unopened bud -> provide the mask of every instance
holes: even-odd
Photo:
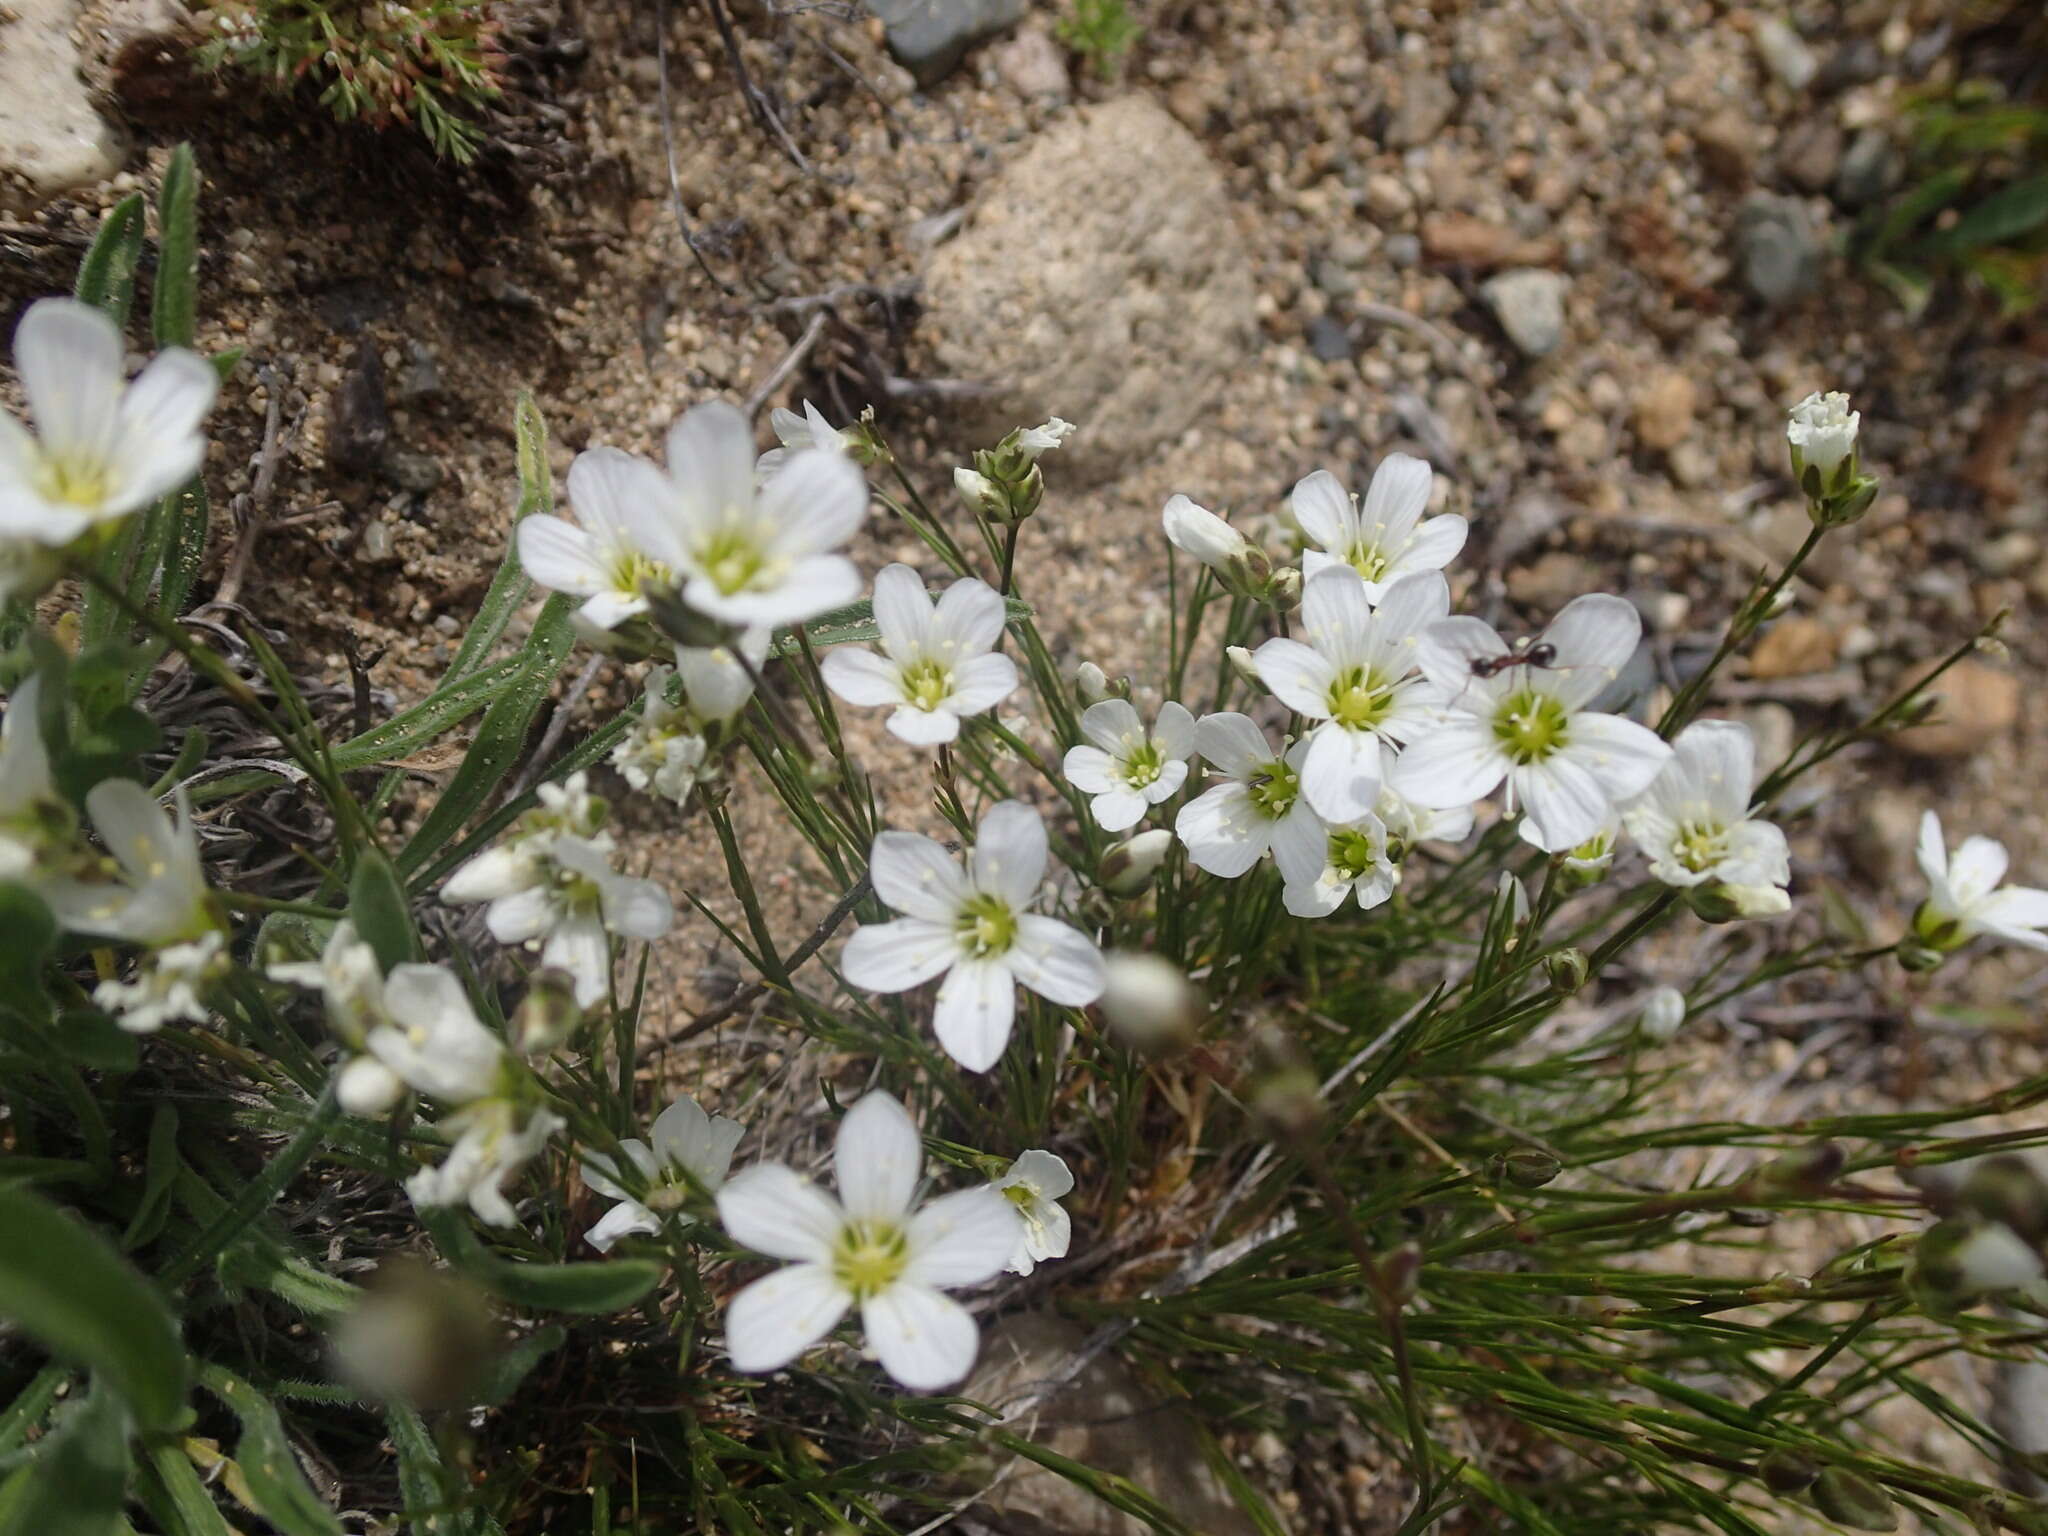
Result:
[[[1758,617],[1760,622],[1767,622],[1788,613],[1796,604],[1796,594],[1789,585],[1782,587],[1769,598]]]
[[[992,522],[1006,521],[1008,513],[1007,502],[1001,489],[983,474],[965,467],[957,467],[953,477],[956,490],[971,512]]]
[[[570,1039],[582,1022],[583,1010],[576,1001],[574,979],[564,971],[550,966],[537,975],[510,1022],[510,1036],[513,1047],[523,1055],[538,1056],[550,1052]]]
[[[1520,1148],[1512,1151],[1495,1154],[1488,1165],[1496,1182],[1504,1182],[1525,1189],[1541,1188],[1554,1181],[1562,1171],[1562,1162],[1552,1154],[1532,1148]]]
[[[1267,583],[1266,600],[1271,606],[1280,609],[1293,609],[1301,603],[1303,578],[1299,568],[1288,566],[1274,572]]]
[[[1149,888],[1173,845],[1173,834],[1162,828],[1155,828],[1137,834],[1111,847],[1104,855],[1097,872],[1097,884],[1112,895],[1124,898],[1136,896]]]
[[[1255,688],[1264,688],[1252,651],[1241,645],[1227,646],[1226,655],[1232,669],[1240,679]]]
[[[1637,1023],[1644,1034],[1655,1040],[1662,1041],[1672,1038],[1683,1025],[1687,1011],[1685,996],[1677,989],[1666,985],[1651,989],[1642,1000]]]
[[[1108,677],[1099,666],[1091,662],[1083,662],[1076,669],[1074,680],[1077,694],[1084,704],[1091,705],[1105,700],[1110,697],[1112,692]]]
[[[387,1113],[402,1097],[406,1086],[393,1070],[373,1056],[361,1055],[349,1061],[340,1071],[335,1080],[336,1098],[343,1110],[357,1116],[374,1117]]]
[[[1765,1184],[1798,1192],[1815,1193],[1825,1189],[1838,1178],[1846,1165],[1847,1153],[1840,1143],[1825,1140],[1786,1152],[1768,1161],[1757,1170],[1756,1178]]]
[[[1829,1467],[1819,1473],[1810,1490],[1814,1505],[1827,1518],[1855,1530],[1892,1531],[1897,1528],[1897,1514],[1890,1498],[1879,1486],[1841,1467]]]
[[[1583,987],[1588,977],[1588,961],[1584,953],[1576,948],[1566,948],[1550,954],[1546,960],[1546,971],[1552,988],[1561,995],[1573,994]]]
[[[1959,1205],[1989,1221],[2003,1224],[2028,1242],[2037,1243],[2048,1238],[2048,1184],[2026,1159],[2010,1153],[1986,1158],[1969,1171],[1957,1194]]]
[[[1946,954],[1940,949],[1916,940],[1909,936],[1901,940],[1894,950],[1895,956],[1902,967],[1910,973],[1922,974],[1933,971],[1945,962]]]
[[[1811,1461],[1795,1452],[1781,1448],[1769,1452],[1759,1459],[1757,1466],[1759,1477],[1770,1490],[1781,1495],[1797,1494],[1811,1487],[1820,1474],[1821,1469]]]
[[[467,1406],[486,1372],[500,1337],[486,1299],[452,1273],[434,1270],[415,1260],[399,1259],[382,1263],[353,1310],[338,1320],[328,1340],[334,1374],[369,1397],[432,1409]]]
[[[1128,1047],[1150,1054],[1179,1047],[1194,1041],[1206,1011],[1202,995],[1179,968],[1155,954],[1113,953],[1107,957],[1105,986],[1099,1004],[1107,1024]]]
[[[1783,888],[1773,885],[1734,886],[1717,883],[1691,887],[1686,893],[1689,905],[1704,922],[1720,924],[1779,915],[1790,909],[1789,895]]]

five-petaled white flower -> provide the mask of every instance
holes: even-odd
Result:
[[[1388,901],[1400,879],[1398,866],[1389,857],[1387,828],[1376,815],[1368,815],[1350,823],[1328,827],[1323,868],[1312,881],[1289,881],[1283,888],[1283,904],[1292,915],[1303,917],[1320,917],[1335,912],[1350,898],[1367,911]]]
[[[755,467],[757,476],[765,480],[780,470],[793,452],[809,449],[845,454],[851,446],[855,434],[832,427],[821,411],[810,400],[803,400],[801,414],[778,406],[770,412],[770,426],[781,445],[758,456]]]
[[[1916,856],[1930,892],[1914,916],[1914,928],[1921,938],[1941,950],[1958,949],[1981,933],[2034,949],[2048,950],[2048,893],[2036,888],[2002,885],[2009,864],[2005,846],[1981,834],[1967,837],[1951,859],[1947,851],[1940,818],[1930,809],[1921,820]]]
[[[829,688],[852,705],[894,708],[886,724],[892,734],[916,745],[940,745],[957,739],[962,719],[989,711],[1017,687],[1018,675],[1014,661],[994,652],[1006,622],[1005,601],[989,586],[973,577],[954,581],[935,604],[912,567],[893,563],[875,578],[873,608],[883,654],[856,647],[839,647],[825,657],[821,670]]]
[[[538,793],[543,805],[523,819],[518,835],[463,865],[443,885],[442,900],[455,904],[487,902],[486,925],[499,943],[539,945],[541,966],[562,969],[574,979],[576,1002],[586,1009],[605,995],[610,983],[610,932],[647,941],[665,935],[673,924],[673,910],[666,892],[654,882],[616,873],[609,862],[616,846],[609,834],[600,830],[603,804],[588,792],[585,774],[577,773],[562,785],[543,785]]]
[[[198,473],[206,449],[200,426],[216,395],[219,376],[201,356],[183,348],[166,348],[130,383],[123,383],[123,340],[113,320],[90,305],[66,297],[31,304],[14,335],[14,359],[37,431],[32,435],[10,416],[0,412],[0,538],[51,546],[65,545],[95,525],[120,518],[180,488]]]
[[[127,779],[108,779],[89,790],[85,805],[94,827],[119,868],[122,879],[116,883],[88,882],[65,877],[45,881],[37,889],[63,926],[78,933],[115,938],[153,947],[192,942],[215,929],[190,807],[181,789],[176,796],[177,815],[173,821],[141,785]]]
[[[1621,814],[1611,808],[1593,833],[1567,849],[1557,851],[1560,868],[1589,884],[1605,875],[1613,863],[1623,826]],[[1516,827],[1521,841],[1544,852],[1551,852],[1544,844],[1542,833],[1533,819],[1525,818]]]
[[[745,1129],[738,1121],[708,1114],[692,1097],[683,1094],[656,1118],[650,1130],[651,1145],[636,1138],[623,1139],[619,1145],[631,1173],[619,1161],[599,1153],[586,1154],[581,1165],[582,1181],[596,1193],[619,1202],[585,1233],[585,1240],[600,1251],[608,1251],[622,1236],[658,1233],[666,1216],[679,1210],[697,1189],[714,1194],[725,1181],[735,1147]]]
[[[1091,811],[1097,823],[1108,831],[1123,831],[1140,821],[1150,807],[1171,798],[1185,783],[1196,736],[1194,716],[1175,700],[1162,704],[1153,729],[1148,732],[1135,708],[1126,700],[1111,697],[1086,708],[1079,724],[1086,741],[1066,751],[1062,772],[1076,788],[1091,796]]]
[[[1406,574],[1440,571],[1461,551],[1467,536],[1467,521],[1454,513],[1422,519],[1430,498],[1432,472],[1428,462],[1396,452],[1382,461],[1373,475],[1362,506],[1328,471],[1315,471],[1295,485],[1290,501],[1292,515],[1314,547],[1303,552],[1303,575],[1310,578],[1332,565],[1350,565],[1364,580],[1369,601],[1379,602],[1385,585]]]
[[[480,1022],[459,979],[446,968],[432,964],[404,963],[394,967],[384,982],[382,1002],[388,1021],[368,1031],[366,1050],[411,1088],[451,1106],[463,1106],[499,1093],[504,1087],[508,1052],[503,1040]]]
[[[598,629],[608,630],[649,610],[645,587],[673,586],[676,572],[653,552],[672,543],[675,489],[657,466],[616,448],[598,447],[578,454],[567,476],[567,492],[578,519],[576,523],[542,512],[521,519],[515,533],[520,562],[531,579],[550,589],[583,598],[578,617]]]
[[[1510,811],[1519,804],[1536,827],[1535,845],[1551,853],[1572,849],[1596,833],[1614,807],[1646,789],[1672,755],[1670,747],[1644,726],[1618,716],[1591,712],[1587,707],[1617,676],[1639,641],[1641,620],[1632,604],[1608,594],[1587,594],[1566,605],[1517,665],[1500,665],[1512,652],[1491,626],[1473,617],[1444,618],[1427,627],[1421,646],[1421,668],[1443,697],[1443,719],[1396,758],[1390,777],[1397,791],[1420,804],[1445,808],[1474,802],[1507,779]]]
[[[1074,1177],[1064,1160],[1049,1151],[1034,1148],[1019,1155],[1003,1176],[990,1185],[1014,1207],[1022,1223],[1017,1245],[1006,1267],[1012,1272],[1025,1277],[1033,1273],[1038,1263],[1067,1256],[1071,1240],[1071,1220],[1059,1201],[1074,1189]]]
[[[1849,397],[1842,392],[1814,393],[1797,403],[1790,411],[1786,433],[1802,475],[1808,466],[1817,470],[1823,485],[1832,479],[1838,467],[1855,449],[1860,427],[1860,413],[1849,409]]]
[[[118,1026],[131,1033],[153,1033],[168,1023],[181,1020],[204,1021],[209,1014],[201,991],[208,983],[225,975],[230,968],[223,950],[223,938],[217,931],[205,933],[195,941],[162,947],[142,962],[134,981],[106,980],[95,985],[93,1002],[114,1016]]]
[[[1424,807],[1406,798],[1390,787],[1384,787],[1373,812],[1386,828],[1389,842],[1397,848],[1396,863],[1420,842],[1460,843],[1470,836],[1476,820],[1470,804],[1447,808]]]
[[[1225,878],[1241,877],[1271,850],[1286,883],[1314,882],[1323,868],[1326,841],[1325,826],[1301,791],[1301,767],[1309,745],[1301,741],[1283,754],[1274,750],[1259,727],[1243,713],[1225,712],[1203,717],[1196,725],[1197,747],[1202,757],[1225,778],[1181,809],[1174,825],[1192,863],[1209,873]]]
[[[517,1219],[503,1188],[529,1160],[542,1152],[548,1139],[567,1122],[546,1109],[522,1107],[500,1097],[481,1100],[435,1124],[435,1132],[455,1138],[453,1148],[439,1166],[422,1168],[407,1179],[406,1188],[415,1205],[424,1209],[466,1202],[479,1219],[493,1225],[513,1225]]]
[[[1038,812],[1018,801],[1002,801],[984,813],[964,871],[939,843],[922,836],[889,830],[877,835],[869,868],[877,896],[904,917],[862,927],[848,940],[840,960],[844,976],[855,986],[882,993],[904,992],[944,974],[933,1013],[934,1032],[950,1056],[972,1071],[988,1070],[1000,1057],[1012,1032],[1018,983],[1059,1006],[1082,1007],[1097,1000],[1104,985],[1104,961],[1094,942],[1068,924],[1028,910],[1042,881],[1048,857],[1047,834]]]
[[[1350,823],[1373,813],[1384,780],[1384,744],[1401,745],[1413,739],[1437,718],[1436,691],[1416,672],[1423,630],[1449,612],[1449,590],[1441,574],[1433,571],[1402,577],[1383,586],[1375,609],[1366,584],[1350,566],[1333,563],[1316,572],[1304,585],[1301,612],[1308,644],[1282,637],[1266,641],[1253,658],[1261,679],[1284,704],[1317,724],[1306,738],[1310,746],[1301,766],[1302,791],[1316,813],[1332,823]]]
[[[1672,757],[1647,790],[1624,807],[1623,818],[1630,835],[1649,857],[1651,875],[1668,885],[1687,887],[1715,884],[1732,888],[1784,887],[1790,880],[1789,850],[1784,834],[1775,824],[1750,817],[1755,750],[1749,727],[1733,720],[1703,720],[1690,725],[1674,739]]]
[[[869,1344],[893,1379],[915,1390],[939,1390],[965,1378],[978,1352],[978,1329],[971,1314],[942,1291],[981,1283],[1000,1273],[1018,1249],[1020,1220],[1013,1205],[989,1185],[955,1192],[918,1207],[915,1198],[923,1164],[923,1145],[906,1109],[886,1092],[869,1091],[847,1111],[837,1134],[834,1157],[839,1199],[780,1162],[755,1165],[735,1175],[717,1192],[718,1211],[730,1237],[746,1247],[790,1263],[741,1289],[726,1307],[727,1346],[736,1370],[765,1373],[785,1366],[825,1336],[852,1307],[858,1307]]]

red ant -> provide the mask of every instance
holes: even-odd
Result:
[[[1555,668],[1556,651],[1554,646],[1546,641],[1531,645],[1523,644],[1498,655],[1472,658],[1469,664],[1473,678],[1490,679],[1520,665],[1545,669]]]

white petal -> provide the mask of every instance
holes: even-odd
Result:
[[[1084,1007],[1101,996],[1106,980],[1105,962],[1097,946],[1076,929],[1053,918],[1035,914],[1023,914],[1018,917],[1018,932],[1010,950],[1002,958],[1021,984],[1058,1005]]]
[[[1570,754],[1560,753],[1541,763],[1516,766],[1511,775],[1514,792],[1539,835],[1530,839],[1539,848],[1555,853],[1572,849],[1598,832],[1612,810],[1611,802],[1596,776]]]
[[[928,710],[908,704],[896,708],[886,724],[889,731],[900,739],[917,746],[935,746],[947,744],[957,739],[960,727],[959,716],[944,707]]]
[[[1946,887],[1948,864],[1941,823],[1937,813],[1930,808],[1922,813],[1916,850],[1916,858],[1924,876],[1936,887]]]
[[[1330,473],[1318,470],[1303,479],[1292,490],[1290,505],[1293,516],[1308,538],[1337,559],[1347,558],[1358,531],[1357,511],[1347,491]]]
[[[846,1218],[838,1202],[816,1185],[782,1163],[764,1163],[749,1167],[727,1180],[715,1195],[719,1216],[729,1236],[740,1245],[775,1258],[829,1263]]]
[[[1619,716],[1584,713],[1572,717],[1563,754],[1592,771],[1610,800],[1619,802],[1644,791],[1672,759],[1672,748],[1648,728]],[[1741,808],[1747,810],[1747,788],[1739,796]]]
[[[870,857],[870,873],[876,892],[888,906],[901,913],[937,924],[948,924],[955,920],[970,893],[967,881],[958,862],[941,844],[925,836],[897,831],[884,831],[877,836]]]
[[[1006,619],[1005,601],[985,583],[972,577],[955,581],[939,599],[932,629],[932,642],[941,659],[991,652],[1001,637]]]
[[[1040,813],[1022,802],[1011,800],[992,805],[977,824],[975,844],[970,857],[971,882],[977,891],[999,896],[1017,909],[1030,904],[1043,878],[1048,856],[1047,834]]]
[[[970,1071],[986,1071],[999,1060],[1011,1034],[1015,1010],[1015,978],[1006,966],[989,960],[964,960],[954,966],[939,990],[933,1016],[934,1033],[950,1056]]]
[[[1509,771],[1510,763],[1487,724],[1461,716],[1440,725],[1405,748],[1389,770],[1390,782],[1396,793],[1428,809],[1453,809],[1467,806],[1489,793]]]
[[[1097,795],[1108,794],[1122,789],[1121,781],[1112,775],[1113,762],[1108,752],[1097,746],[1082,744],[1069,749],[1062,762],[1062,771],[1069,783],[1086,794]]]
[[[2048,936],[2038,931],[2048,927],[2048,892],[2034,888],[2014,886],[1998,890],[1981,901],[1969,915],[1973,923],[2000,938],[2034,948],[2048,948]]]
[[[548,514],[532,514],[519,522],[515,537],[521,566],[530,578],[547,589],[588,597],[610,590],[610,573],[598,557],[597,546],[590,534],[572,524]]]
[[[1696,777],[1709,805],[1728,821],[1740,820],[1747,812],[1754,780],[1754,739],[1748,726],[1738,721],[1711,719],[1694,722],[1681,732],[1672,745],[1675,756],[1686,761],[1689,771]]]
[[[944,702],[947,710],[957,716],[964,717],[984,713],[1010,695],[1018,685],[1019,675],[1015,664],[1009,657],[998,654],[983,654],[970,657],[954,666],[954,689]]]
[[[1350,894],[1350,884],[1333,869],[1327,869],[1316,880],[1308,882],[1290,882],[1283,886],[1283,905],[1291,915],[1306,918],[1320,918],[1336,911]]]
[[[533,885],[537,873],[533,861],[512,845],[502,844],[477,856],[458,868],[442,886],[443,901],[459,904],[495,900]]]
[[[921,1208],[909,1223],[907,1234],[910,1257],[903,1279],[914,1284],[946,1288],[979,1284],[1002,1272],[1016,1244],[1020,1222],[1015,1205],[995,1187],[987,1185],[942,1196]]]
[[[2008,869],[2008,853],[2001,843],[1979,834],[1965,839],[1952,857],[1949,865],[1948,882],[1958,901],[1967,904],[1979,901],[1997,889]]]
[[[1271,845],[1275,863],[1286,883],[1297,884],[1315,879],[1325,864],[1328,842],[1328,831],[1325,823],[1313,811],[1304,798],[1272,828]]]
[[[1221,712],[1201,717],[1196,728],[1197,748],[1203,758],[1223,773],[1233,778],[1245,778],[1258,767],[1275,759],[1277,754],[1262,731],[1249,717],[1237,712]]]
[[[775,526],[775,547],[779,553],[794,556],[816,555],[841,547],[859,527],[868,510],[868,485],[862,472],[850,458],[835,452],[811,449],[793,451],[781,469],[759,490],[759,511]]]
[[[1474,661],[1489,660],[1507,654],[1510,649],[1491,626],[1472,616],[1456,616],[1435,621],[1425,628],[1418,653],[1419,665],[1429,681],[1450,696],[1450,703],[1477,713],[1494,692],[1485,685],[1492,680],[1476,679],[1471,667]]]
[[[600,1252],[608,1252],[619,1239],[629,1235],[659,1233],[661,1225],[660,1218],[643,1205],[628,1200],[616,1205],[585,1233],[585,1240]]]
[[[555,907],[546,887],[537,885],[509,893],[492,901],[486,913],[486,926],[494,938],[505,944],[521,944],[547,933],[556,921]]]
[[[1339,669],[1359,665],[1367,659],[1373,608],[1361,576],[1347,564],[1327,568],[1305,581],[1300,614],[1308,642]]]
[[[1019,1155],[1005,1176],[1004,1184],[1020,1180],[1028,1184],[1042,1200],[1057,1201],[1074,1190],[1075,1181],[1069,1165],[1058,1155],[1044,1149],[1030,1149]]]
[[[1360,519],[1363,534],[1389,552],[1399,548],[1428,506],[1433,476],[1428,462],[1399,452],[1387,456],[1377,467],[1364,498]]]
[[[1439,572],[1431,571],[1408,574],[1385,584],[1375,613],[1366,661],[1393,678],[1403,677],[1420,666],[1421,635],[1448,613],[1450,598],[1448,584]]]
[[[1556,655],[1546,679],[1552,691],[1571,708],[1582,707],[1600,694],[1619,674],[1633,655],[1641,636],[1641,617],[1632,603],[1610,594],[1592,593],[1575,598],[1558,613],[1540,639],[1554,648]]]
[[[849,938],[839,958],[842,973],[850,984],[872,992],[890,993],[907,991],[936,977],[954,964],[960,952],[949,927],[915,917],[892,922],[862,925]]]
[[[613,931],[628,938],[651,940],[665,936],[672,929],[674,918],[672,903],[665,890],[654,881],[613,874],[601,887],[604,923]]]
[[[1146,794],[1126,789],[1118,785],[1095,795],[1090,803],[1091,813],[1097,824],[1107,831],[1119,832],[1129,829],[1144,817],[1152,802]]]
[[[574,996],[580,1007],[589,1008],[604,998],[610,989],[611,954],[609,938],[602,923],[594,916],[582,916],[558,924],[543,942],[541,965],[565,970],[574,980]]]
[[[688,505],[692,518],[704,527],[754,506],[754,446],[752,429],[742,412],[726,402],[712,401],[694,407],[673,425],[665,442],[668,471]]]
[[[881,634],[881,644],[891,658],[903,662],[917,661],[925,654],[932,637],[934,609],[923,582],[912,567],[899,563],[887,566],[875,577],[872,600],[874,617]]]
[[[1180,810],[1173,829],[1187,849],[1190,861],[1202,870],[1222,878],[1237,878],[1251,870],[1269,846],[1273,824],[1257,812],[1244,785],[1234,781],[1214,786]]]
[[[103,465],[113,445],[122,386],[123,346],[114,321],[90,305],[69,298],[52,298],[31,304],[14,334],[14,361],[44,451],[57,455],[76,454]]]
[[[1403,572],[1439,570],[1450,563],[1464,547],[1468,536],[1468,523],[1464,517],[1454,514],[1442,514],[1425,521],[1399,553],[1395,568]]]
[[[834,1155],[835,1175],[845,1213],[852,1220],[896,1220],[908,1213],[923,1168],[924,1150],[917,1128],[901,1102],[884,1091],[871,1091],[858,1100],[843,1116],[836,1136]]]
[[[842,699],[857,706],[876,707],[903,704],[905,696],[901,670],[896,662],[865,649],[841,647],[830,651],[821,661],[821,673],[828,687]]]
[[[830,1332],[853,1301],[823,1264],[801,1263],[782,1268],[746,1286],[729,1301],[726,1314],[727,1348],[735,1370],[763,1374],[786,1366]]]
[[[219,377],[212,365],[191,350],[173,347],[159,354],[138,376],[119,401],[111,465],[119,490],[109,488],[110,509],[128,510],[145,504],[182,487],[197,473],[206,449],[199,428],[218,391]]]
[[[1167,762],[1180,762],[1191,756],[1196,749],[1196,722],[1191,712],[1179,702],[1170,700],[1162,704],[1153,729],[1153,738]]]
[[[1322,650],[1284,637],[1267,640],[1254,654],[1253,662],[1261,680],[1274,695],[1293,710],[1311,719],[1327,719],[1331,712],[1330,695],[1337,678],[1337,668]],[[1349,572],[1355,582],[1356,576],[1349,566],[1333,567],[1332,572]]]
[[[1382,789],[1381,753],[1378,738],[1369,732],[1350,731],[1330,721],[1314,731],[1302,766],[1301,787],[1312,808],[1326,820],[1336,824],[1349,824],[1371,813]]]
[[[1145,737],[1143,723],[1134,706],[1127,700],[1115,697],[1102,700],[1088,707],[1081,716],[1079,723],[1083,737],[1106,754],[1121,755]]]
[[[962,1306],[934,1290],[901,1282],[862,1304],[863,1322],[870,1345],[891,1377],[912,1390],[937,1391],[963,1380],[972,1368],[980,1340],[974,1319]]]

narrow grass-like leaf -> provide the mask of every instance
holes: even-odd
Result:
[[[104,311],[121,327],[125,326],[133,300],[136,274],[145,238],[146,204],[140,192],[128,195],[107,214],[79,270],[73,296]]]
[[[141,1427],[155,1432],[172,1428],[184,1411],[186,1360],[175,1320],[154,1291],[97,1232],[31,1193],[17,1189],[0,1192],[0,1229],[8,1238],[0,1248],[0,1314],[57,1356],[93,1370],[125,1400]]]
[[[177,1141],[179,1118],[176,1107],[169,1103],[161,1103],[153,1110],[142,1196],[120,1243],[124,1250],[131,1251],[154,1240],[161,1231],[169,1213],[177,1176],[182,1164]]]
[[[525,668],[521,658],[513,656],[491,664],[453,681],[446,681],[425,699],[365,732],[335,745],[330,752],[337,771],[357,771],[409,756],[443,736],[451,728],[486,705],[518,678]]]
[[[162,1441],[151,1448],[149,1471],[156,1483],[155,1496],[146,1499],[168,1536],[235,1536],[218,1509],[181,1441]]]
[[[30,1464],[19,1469],[0,1492],[0,1536],[114,1536],[126,1528],[121,1514],[132,1463],[128,1440],[128,1419],[116,1394],[102,1386],[65,1418]]]
[[[345,1536],[335,1512],[314,1491],[297,1461],[282,1419],[274,1405],[252,1385],[218,1366],[206,1366],[200,1373],[200,1383],[233,1410],[240,1421],[243,1431],[234,1456],[258,1511],[285,1536]]]
[[[2005,244],[2048,223],[2048,171],[2013,182],[1972,206],[1939,236],[1939,243],[1945,251],[1960,252],[1979,247]]]
[[[545,1311],[595,1314],[617,1312],[636,1303],[659,1282],[667,1266],[650,1259],[613,1259],[600,1262],[559,1264],[527,1263],[502,1258],[479,1241],[453,1209],[439,1209],[422,1213],[425,1224],[450,1262],[492,1293],[515,1304]]]
[[[349,890],[349,913],[361,938],[369,944],[384,971],[420,958],[419,943],[402,883],[386,854],[374,847],[365,849],[358,857]]]
[[[444,679],[444,687],[478,669],[503,632],[513,613],[526,601],[533,587],[519,563],[515,536],[509,543],[476,614],[471,622]],[[520,392],[515,408],[514,421],[519,495],[515,513],[515,525],[530,515],[552,511],[553,501],[545,422],[529,392]]]
[[[182,143],[173,150],[163,175],[158,202],[159,233],[157,266],[152,299],[152,328],[159,346],[192,346],[196,328],[198,261],[197,205],[199,177],[191,145]]]
[[[157,612],[168,621],[182,616],[203,562],[210,525],[210,502],[203,483],[195,480],[192,484],[166,501],[168,533],[161,546],[160,575],[156,605]]]

